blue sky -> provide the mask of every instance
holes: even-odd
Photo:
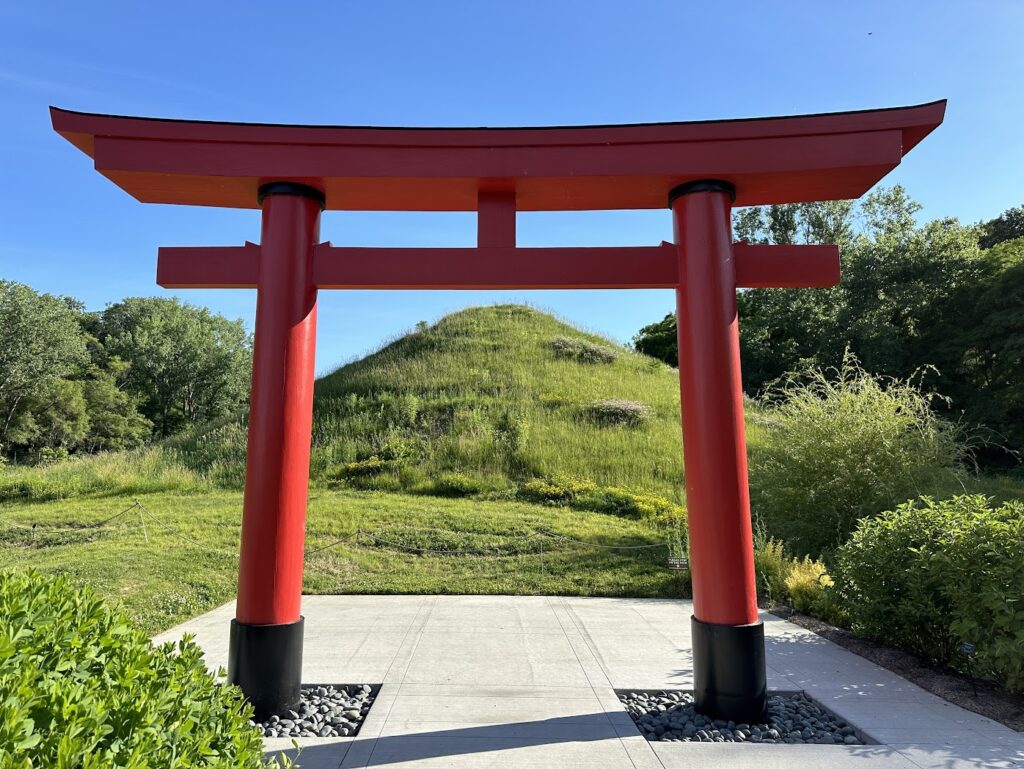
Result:
[[[1024,202],[1024,2],[1016,0],[965,2],[766,2],[760,1],[590,2],[339,2],[192,2],[10,3],[0,36],[0,169],[0,277],[80,298],[93,310],[127,296],[170,294],[155,285],[155,253],[159,245],[232,245],[259,238],[259,212],[141,205],[92,170],[87,159],[50,130],[47,105],[87,111],[198,119],[301,123],[405,125],[546,125],[711,119],[871,108],[949,99],[946,122],[890,176],[924,204],[923,217],[955,216],[972,223]],[[525,300],[621,341],[674,307],[670,291],[573,292],[321,292],[317,369],[324,372],[414,325],[470,304]],[[520,246],[653,244],[672,235],[667,211],[519,215]],[[339,245],[473,245],[475,234],[472,214],[326,213],[321,235]],[[251,323],[256,295],[248,291],[180,291],[179,297]]]

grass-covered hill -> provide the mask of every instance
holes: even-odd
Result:
[[[505,305],[468,308],[398,339],[372,355],[339,369],[316,383],[313,474],[318,478],[381,490],[475,492],[516,488],[534,479],[572,479],[653,492],[669,497],[677,496],[683,483],[678,378],[668,366],[589,334],[527,306]]]
[[[455,497],[470,496],[572,504],[580,508],[644,517],[651,513],[679,512],[683,483],[678,377],[669,366],[523,305],[472,307],[419,327],[365,358],[341,367],[316,383],[310,483],[315,487],[398,492]],[[85,495],[243,488],[247,429],[242,416],[203,425],[140,451],[108,453],[39,467],[9,468],[0,475],[0,501],[63,499]]]

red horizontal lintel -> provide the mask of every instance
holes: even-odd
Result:
[[[264,125],[152,119],[79,113],[51,108],[53,129],[93,159],[94,168],[142,202],[257,208],[259,184],[270,180],[300,182],[323,190],[329,210],[477,210],[479,192],[496,184],[515,195],[517,211],[665,208],[670,189],[686,181],[721,178],[736,185],[736,206],[859,197],[901,161],[903,155],[944,120],[944,101],[904,108],[815,115],[686,123],[530,128],[396,128]]]

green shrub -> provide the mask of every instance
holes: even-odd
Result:
[[[851,538],[837,553],[836,593],[855,630],[908,649],[931,660],[1004,681],[1010,690],[1024,690],[1024,549],[1024,504],[1016,500],[994,508],[990,499],[976,494],[937,502],[929,498],[908,502],[877,518],[863,521]],[[963,643],[973,644],[976,650],[972,659],[964,655]]]
[[[523,500],[542,504],[559,505],[572,505],[582,495],[596,490],[597,486],[591,481],[568,478],[561,478],[557,479],[534,479],[524,484],[520,489],[518,495]]]
[[[391,467],[391,462],[381,459],[377,454],[356,462],[346,463],[340,466],[336,472],[337,476],[343,478],[350,478],[362,476],[376,475]]]
[[[11,769],[32,769],[36,767],[80,767],[84,769],[127,767],[228,768],[265,766],[260,733],[249,724],[251,709],[236,688],[220,685],[204,666],[200,649],[190,639],[156,648],[142,632],[130,628],[126,617],[108,607],[88,590],[75,589],[64,579],[29,573],[0,572],[0,766]]]
[[[526,416],[522,414],[507,410],[503,410],[495,422],[492,432],[495,443],[506,448],[511,453],[518,452],[524,445],[529,435],[530,424]]]
[[[480,478],[467,475],[463,473],[450,472],[441,474],[431,485],[430,493],[438,496],[451,497],[463,497],[478,494],[488,489],[487,484]]]
[[[786,580],[792,567],[792,559],[787,556],[784,545],[781,541],[759,536],[755,538],[754,561],[757,589],[758,594],[771,603],[782,603],[787,597]]]
[[[397,492],[402,490],[401,482],[397,473],[390,471],[374,474],[352,476],[346,479],[347,484],[355,489],[370,491]]]
[[[760,531],[755,534],[754,551],[754,563],[758,596],[773,604],[789,604],[799,611],[824,618],[821,613],[826,607],[828,592],[833,583],[823,562],[805,556],[802,560],[790,557],[783,542],[768,537]],[[829,616],[835,616],[833,611]]]
[[[685,521],[685,513],[681,507],[662,497],[619,487],[602,487],[590,481],[573,478],[557,478],[553,479],[534,479],[521,486],[517,495],[522,500],[543,504],[553,505],[642,519],[651,519],[658,525],[675,525],[681,520]]]
[[[607,346],[593,343],[580,339],[559,336],[552,339],[549,345],[556,357],[575,360],[582,363],[599,364],[605,364],[612,363],[619,355],[619,351]]]
[[[598,487],[584,493],[576,500],[580,508],[634,518],[646,518],[658,515],[668,515],[682,510],[667,499],[652,494],[640,493],[619,487]]]
[[[832,578],[827,574],[825,564],[806,555],[802,560],[794,560],[788,574],[785,579],[785,587],[791,603],[796,610],[809,614],[816,614],[819,606],[824,599],[826,592],[833,584]]]
[[[956,481],[966,451],[958,427],[935,416],[929,398],[908,382],[872,377],[849,355],[839,370],[813,370],[800,380],[791,379],[770,397],[775,399],[761,425],[765,439],[751,450],[750,471],[752,509],[770,536],[783,540],[797,554],[820,555],[840,545],[863,517],[877,515],[904,500]]]
[[[650,409],[644,403],[620,399],[600,399],[595,401],[587,407],[587,415],[601,426],[622,425],[630,427],[639,427],[649,419],[651,415]]]

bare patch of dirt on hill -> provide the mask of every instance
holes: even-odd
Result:
[[[974,678],[947,668],[937,668],[908,652],[888,647],[784,606],[764,607],[766,611],[800,626],[866,659],[899,675],[935,695],[962,708],[999,722],[1018,732],[1024,732],[1024,696],[1011,693],[992,681]]]

